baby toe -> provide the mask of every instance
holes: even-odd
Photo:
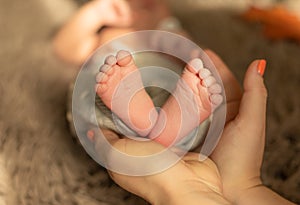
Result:
[[[186,69],[195,74],[199,72],[199,70],[203,68],[203,63],[201,59],[197,58],[196,58],[192,60],[187,64]]]
[[[103,83],[107,82],[108,78],[108,77],[105,73],[101,72],[99,72],[96,77],[96,82],[99,83]]]
[[[106,64],[111,66],[116,64],[117,62],[117,60],[115,56],[111,55],[107,57],[106,56],[105,63]]]
[[[223,101],[223,96],[219,94],[214,94],[210,96],[210,100],[212,104],[216,106],[220,105]]]
[[[129,51],[121,50],[117,53],[117,61],[118,65],[122,66],[126,66],[131,64],[132,62],[132,58],[133,60],[131,53]]]
[[[208,88],[208,91],[212,94],[220,94],[222,91],[222,87],[217,83],[216,83],[212,85]]]
[[[202,79],[204,79],[210,76],[211,74],[211,73],[208,69],[204,68],[202,69],[200,69],[199,72],[199,77]]]
[[[212,76],[208,76],[208,77],[202,80],[202,85],[206,87],[209,87],[216,83],[216,79]]]
[[[99,71],[104,73],[108,75],[112,75],[114,72],[113,66],[106,64],[105,64],[101,66],[99,70]]]
[[[101,94],[105,92],[108,88],[107,84],[96,84],[95,86],[95,90],[97,94]]]

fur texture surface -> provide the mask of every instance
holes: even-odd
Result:
[[[106,171],[89,158],[81,147],[72,141],[66,121],[66,96],[69,84],[76,75],[76,70],[59,62],[53,55],[51,49],[51,39],[56,30],[76,9],[77,4],[71,0],[61,1],[57,0],[49,1],[28,0],[25,2],[0,0],[0,96],[0,205],[27,204],[78,204],[101,205],[124,204],[148,204],[120,188],[111,181]],[[209,1],[210,6],[206,7],[199,3],[198,7],[189,7],[191,1],[177,1],[173,8],[181,19],[184,26],[192,35],[198,44],[216,51],[225,61],[241,81],[248,65],[254,58],[266,58],[268,62],[268,67],[266,71],[266,83],[269,91],[267,133],[267,143],[263,168],[263,180],[267,185],[295,202],[300,203],[300,129],[299,125],[300,113],[300,59],[300,46],[292,42],[270,42],[261,35],[259,26],[247,24],[235,16],[246,5],[227,0],[226,7],[218,5],[226,1]],[[266,0],[258,2],[272,2]]]

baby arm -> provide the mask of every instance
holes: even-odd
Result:
[[[54,38],[53,43],[54,50],[57,55],[63,60],[69,63],[76,65],[81,65],[87,58],[100,44],[100,40],[98,32],[103,26],[110,26],[123,27],[131,25],[131,17],[130,10],[126,2],[122,0],[95,0],[86,4],[79,9],[74,15],[59,31]]]

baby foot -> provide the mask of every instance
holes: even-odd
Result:
[[[198,58],[196,58],[187,65],[180,79],[177,84],[177,87],[171,97],[167,101],[163,107],[164,115],[159,115],[157,123],[151,132],[149,136],[165,146],[168,146],[176,141],[178,141],[188,134],[202,122],[209,117],[212,112],[221,104],[223,100],[221,87],[208,69],[203,68],[203,62]]]
[[[182,92],[186,92],[181,84],[183,80],[188,86],[192,91],[197,102],[196,105],[198,106],[200,123],[207,119],[212,112],[222,103],[223,99],[222,94],[221,96],[222,91],[222,87],[218,84],[215,78],[208,69],[204,68],[202,62],[198,57],[189,63],[186,67],[182,75],[181,80],[178,86],[182,86],[175,91],[179,92],[174,94],[179,96],[177,97],[182,97]],[[182,99],[184,103],[187,103],[186,99]],[[183,107],[186,104],[182,104]]]
[[[144,136],[148,135],[154,124],[158,115],[154,107],[152,100],[146,92],[143,85],[140,73],[137,68],[131,54],[126,51],[119,51],[116,56],[108,56],[105,61],[105,64],[101,66],[100,71],[96,77],[97,84],[96,87],[96,91],[99,96],[107,107],[111,109],[124,123],[138,133],[139,135]]]

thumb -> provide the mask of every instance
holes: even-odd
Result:
[[[246,130],[243,130],[252,134],[261,134],[261,132],[264,132],[265,126],[266,112],[267,92],[266,88],[264,84],[263,75],[265,70],[266,64],[266,60],[257,60],[252,62],[247,71],[245,76],[244,83],[244,92],[241,103],[239,113],[237,117],[238,122],[240,126]]]

